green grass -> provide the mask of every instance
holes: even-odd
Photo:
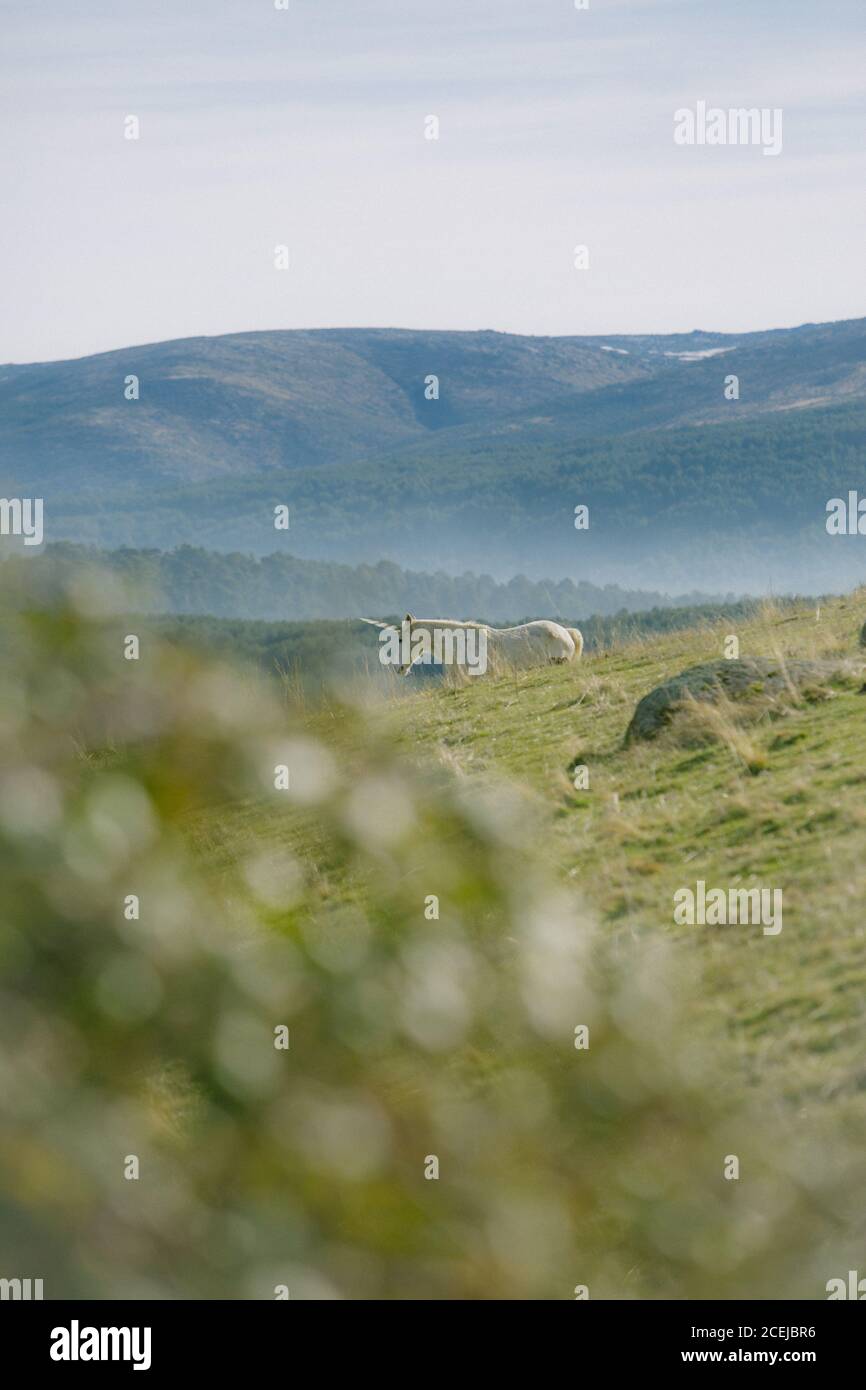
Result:
[[[866,699],[853,686],[814,703],[789,701],[761,710],[752,722],[702,742],[676,727],[655,741],[624,747],[622,738],[638,698],[686,667],[721,656],[726,635],[737,633],[741,655],[855,656],[862,611],[857,597],[823,603],[818,621],[815,606],[778,610],[768,607],[752,618],[653,637],[587,658],[577,667],[549,668],[423,690],[380,707],[382,733],[420,766],[443,765],[455,776],[516,786],[525,800],[527,833],[542,838],[553,872],[577,886],[607,932],[670,938],[700,976],[689,1007],[696,1040],[717,1053],[733,1090],[760,1088],[763,1102],[819,1117],[831,1106],[843,1124],[866,1107],[866,1063],[863,1056],[864,990],[866,983],[866,806],[862,797],[866,772]],[[785,896],[782,934],[765,938],[758,926],[680,927],[673,923],[673,893],[701,878],[712,886],[779,887]],[[293,838],[292,828],[251,805],[220,821],[223,842]],[[355,891],[316,865],[323,892],[339,897]],[[576,763],[589,767],[590,787],[575,791],[570,771]],[[310,716],[318,735],[329,738],[327,711]],[[295,842],[294,849],[313,862],[316,847]]]
[[[539,671],[447,692],[431,692],[414,703],[404,740],[420,758],[448,749],[448,759],[470,775],[503,774],[524,784],[548,813],[549,849],[560,871],[578,882],[594,912],[611,931],[666,934],[696,956],[703,983],[693,1023],[712,1047],[729,1052],[732,1079],[766,1089],[769,1098],[814,1110],[831,1102],[861,1109],[866,1095],[863,1031],[866,1014],[866,808],[862,795],[866,766],[866,698],[853,690],[767,713],[747,730],[764,770],[753,776],[723,738],[694,750],[674,730],[652,743],[623,747],[623,735],[636,701],[652,687],[688,666],[721,656],[723,637],[735,630],[742,655],[854,656],[861,615],[852,601],[836,601],[817,612],[811,605],[785,617],[767,609],[755,620],[732,629],[724,624],[636,644],[572,668]],[[710,885],[782,887],[785,925],[778,937],[764,937],[755,926],[679,927],[673,924],[672,893],[702,877]],[[578,761],[589,768],[590,789],[573,792],[567,771]]]

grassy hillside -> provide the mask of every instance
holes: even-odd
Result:
[[[731,1085],[754,1087],[770,1110],[793,1105],[816,1137],[848,1114],[866,1118],[866,1072],[862,1053],[866,1023],[866,936],[860,908],[866,891],[864,694],[836,694],[816,703],[791,702],[741,732],[733,724],[701,745],[700,731],[672,732],[651,743],[623,748],[623,736],[637,699],[675,672],[723,654],[723,638],[735,632],[743,655],[857,655],[856,638],[866,610],[866,595],[828,603],[784,612],[769,608],[747,621],[724,621],[665,636],[654,635],[587,660],[577,669],[546,670],[444,690],[428,690],[403,711],[401,742],[415,760],[442,760],[460,775],[481,779],[506,776],[529,790],[538,812],[546,819],[549,850],[559,872],[576,883],[608,931],[671,938],[699,972],[704,985],[694,1008],[694,1023],[709,1047],[723,1056]],[[784,889],[784,931],[772,939],[749,927],[675,927],[671,895],[699,878],[718,886],[764,884]],[[569,770],[577,763],[589,767],[590,789],[575,792]]]
[[[863,739],[864,695],[854,690],[826,692],[826,698],[785,700],[751,717],[728,711],[717,726],[685,722],[652,742],[623,747],[624,732],[640,696],[687,667],[722,656],[725,637],[738,636],[741,655],[862,659],[856,640],[866,611],[866,593],[822,603],[733,609],[728,616],[679,614],[690,628],[661,634],[652,630],[589,654],[580,665],[437,685],[393,681],[383,715],[386,740],[423,768],[442,765],[460,778],[494,787],[502,778],[528,796],[533,821],[559,877],[577,887],[607,932],[672,940],[700,975],[692,1021],[707,1047],[719,1056],[732,1089],[753,1088],[770,1109],[794,1107],[818,1133],[850,1114],[866,1121],[866,1074],[863,1063],[866,938],[858,906],[866,890],[866,758]],[[699,879],[712,886],[773,886],[784,890],[784,928],[777,938],[749,926],[678,927],[673,924],[673,893]],[[245,808],[239,822],[241,837],[273,835],[273,827],[253,808]],[[589,768],[589,790],[574,790],[573,766]],[[330,717],[312,715],[311,728],[327,737]],[[235,831],[224,819],[214,837],[225,846]]]
[[[861,1146],[866,1132],[866,941],[861,906],[866,889],[866,770],[861,683],[761,705],[724,710],[719,721],[683,718],[654,742],[624,747],[623,737],[637,700],[655,685],[694,664],[720,657],[726,637],[738,635],[741,654],[865,660],[856,645],[866,603],[864,593],[822,604],[775,608],[640,638],[591,655],[579,666],[434,686],[419,684],[410,699],[395,681],[391,699],[374,718],[378,746],[427,775],[437,769],[481,804],[517,856],[529,842],[542,850],[551,880],[574,894],[628,980],[622,1004],[632,1040],[651,1055],[653,1029],[645,1010],[678,1016],[677,1039],[666,1044],[666,1060],[710,1089],[715,1102],[733,1107],[776,1156],[759,1185],[768,1220],[798,1225],[785,1185],[800,1182],[813,1162],[825,1174],[844,1170],[847,1145]],[[315,877],[318,891],[337,915],[378,899],[380,882],[357,878],[323,853],[321,840],[251,804],[198,822],[206,857],[226,871],[246,845],[289,850]],[[708,886],[781,888],[785,921],[779,936],[764,936],[759,926],[676,926],[672,895],[702,878]],[[763,1296],[821,1297],[821,1268],[863,1243],[863,1213],[848,1225],[835,1198],[824,1205],[819,1225],[835,1254],[808,1257],[764,1289]],[[310,717],[308,729],[336,752],[352,780],[365,744],[341,728],[327,709]],[[427,892],[448,890],[448,871],[415,865],[400,886],[421,905]],[[499,1062],[482,1047],[461,1065],[467,1088],[495,1085]],[[475,942],[485,939],[484,919],[462,904],[468,931]],[[720,1152],[742,1154],[725,1120],[716,1133]],[[757,1240],[764,1256],[781,1251],[786,1239],[778,1233]],[[507,959],[521,937],[517,934],[487,947]],[[716,1253],[726,1247],[731,1234],[724,1217],[714,1237]],[[589,789],[574,790],[574,766],[589,768]],[[706,1187],[688,1218],[699,1224],[703,1203],[714,1201]],[[723,1285],[718,1265],[709,1283],[718,1294]],[[756,1195],[756,1167],[743,1188]],[[750,1287],[738,1274],[735,1294]],[[677,1135],[684,1120],[668,1119]],[[609,1138],[619,1143],[617,1120]]]

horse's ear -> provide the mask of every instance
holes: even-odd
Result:
[[[414,617],[411,613],[407,613],[404,621],[411,623],[415,621]]]

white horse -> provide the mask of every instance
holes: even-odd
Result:
[[[509,628],[497,629],[483,623],[448,619],[418,619],[408,613],[400,628],[408,632],[410,648],[413,635],[419,632],[432,634],[438,629],[444,631],[472,630],[485,634],[488,651],[503,658],[512,666],[528,667],[553,663],[562,664],[581,659],[584,643],[579,629],[566,627],[550,620],[535,620]],[[360,620],[382,630],[399,631],[394,624],[364,618]],[[398,668],[402,675],[408,675],[415,661],[411,660]]]

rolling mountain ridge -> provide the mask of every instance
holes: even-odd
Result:
[[[518,572],[673,589],[724,589],[752,584],[801,588],[859,581],[864,571],[858,546],[827,547],[822,513],[826,499],[858,484],[866,439],[866,319],[754,333],[537,338],[490,332],[428,332],[396,329],[294,330],[187,339],[124,349],[71,361],[0,367],[0,485],[4,494],[45,497],[47,539],[168,548],[181,543],[266,554],[289,542],[293,555],[358,563],[385,558],[419,569],[484,569],[504,577]],[[291,509],[291,538],[274,532],[273,508],[282,503]],[[590,530],[575,538],[574,506],[590,505]]]

